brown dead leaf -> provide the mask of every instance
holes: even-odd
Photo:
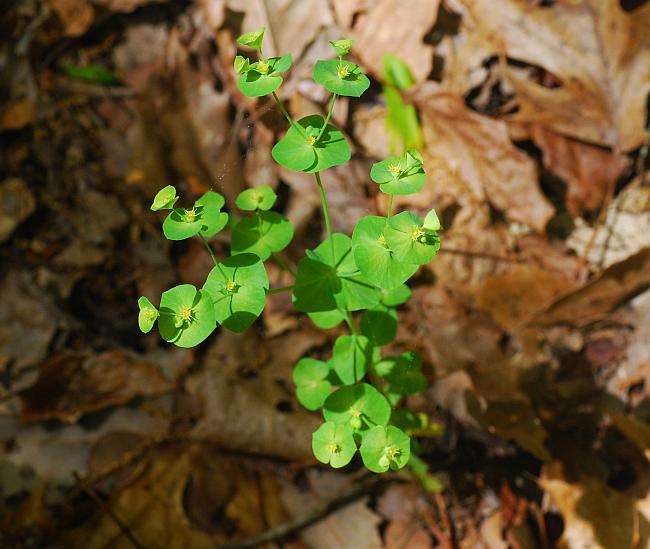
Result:
[[[511,143],[506,124],[477,114],[466,107],[462,97],[446,93],[436,83],[425,83],[415,91],[413,97],[420,110],[426,147],[430,154],[446,159],[452,169],[456,169],[474,195],[480,199],[488,200],[509,218],[526,224],[540,233],[553,214],[553,209],[539,189],[537,171],[533,160],[520,151]]]
[[[382,543],[377,528],[381,521],[380,517],[367,506],[367,498],[346,506],[299,533],[300,538],[310,549],[381,549]],[[293,484],[284,483],[281,496],[284,505],[293,518],[303,517],[311,509],[327,501],[331,501],[352,489],[350,479],[343,475],[331,471],[311,470],[307,473],[308,490],[299,491]]]
[[[265,33],[264,48],[267,55],[272,56],[291,53],[295,64],[301,56],[306,47],[311,43],[322,28],[330,26],[334,21],[330,10],[329,3],[318,0],[266,0],[262,2],[247,0],[227,0],[228,9],[246,14],[242,23],[242,32],[248,32],[263,26],[267,28]]]
[[[27,185],[22,179],[16,178],[11,178],[0,182],[0,244],[9,238],[17,226],[30,216],[34,212],[36,205],[35,197]]]
[[[2,112],[0,119],[0,131],[13,130],[20,129],[32,123],[36,116],[36,105],[29,99],[10,100]]]
[[[472,289],[476,307],[489,313],[505,329],[512,330],[519,326],[537,312],[544,308],[552,299],[566,292],[572,285],[569,279],[559,274],[550,272],[546,269],[531,265],[514,264],[510,267],[507,272],[484,279],[480,284]]]
[[[64,28],[64,35],[72,37],[79,36],[85,33],[92,23],[94,16],[92,4],[87,0],[48,0],[52,9],[58,16],[62,23]]]
[[[624,11],[618,0],[586,0],[578,2],[555,2],[549,6],[536,5],[520,0],[504,0],[496,10],[491,0],[450,0],[450,7],[463,15],[463,24],[468,25],[476,37],[471,45],[472,50],[480,49],[490,53],[483,58],[471,55],[477,63],[492,55],[506,56],[547,70],[560,81],[559,87],[546,87],[530,79],[524,71],[508,66],[500,69],[516,94],[519,110],[509,117],[513,120],[538,123],[557,132],[586,141],[604,144],[619,150],[627,151],[638,147],[645,138],[644,124],[650,80],[648,68],[650,61],[650,5],[645,5],[631,12]]]
[[[122,351],[111,351],[92,357],[77,353],[68,353],[52,357],[41,364],[37,381],[29,388],[20,393],[23,404],[22,417],[24,421],[38,421],[55,418],[61,421],[70,423],[75,421],[84,414],[127,402],[138,396],[150,396],[163,394],[173,389],[173,383],[162,376],[157,366],[150,362],[135,360]]]
[[[611,153],[605,150],[576,141],[535,125],[531,130],[532,139],[542,151],[544,164],[547,168],[567,182],[567,206],[571,214],[575,216],[586,210],[594,209],[602,206],[606,192],[616,181],[622,173],[631,163],[629,158]]]
[[[292,459],[311,459],[311,434],[318,425],[318,418],[308,413],[297,405],[293,396],[293,388],[285,381],[290,379],[293,366],[307,351],[325,342],[327,335],[310,328],[306,328],[264,341],[251,330],[242,335],[224,331],[208,351],[203,370],[187,379],[188,391],[199,400],[203,408],[202,416],[194,427],[193,434],[228,448]]]
[[[566,323],[576,325],[585,325],[606,315],[626,300],[648,287],[650,283],[650,249],[646,248],[625,260],[606,269],[600,276],[573,292],[558,299],[543,312],[535,317],[529,324],[533,326],[547,326],[559,323]]]
[[[387,53],[399,54],[404,51],[408,56],[406,60],[413,73],[416,81],[425,81],[432,69],[434,47],[422,41],[435,25],[440,0],[411,0],[406,7],[401,0],[334,0],[333,4],[339,24],[346,32],[346,37],[354,39],[353,53],[358,56],[368,70],[378,77],[382,74],[382,58]]]
[[[614,490],[598,480],[588,479],[579,484],[571,484],[561,479],[549,478],[542,478],[539,482],[542,489],[549,494],[553,503],[560,509],[565,525],[560,544],[568,549],[579,549],[587,547],[594,549],[604,549],[630,547],[648,547],[650,529],[647,521],[637,508],[635,497]]]
[[[140,7],[150,3],[167,3],[169,0],[93,0],[95,3],[115,12],[129,13]]]

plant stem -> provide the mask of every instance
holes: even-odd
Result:
[[[388,206],[387,217],[389,220],[392,214],[393,202],[393,201],[393,193],[389,194],[389,201]]]
[[[272,259],[283,269],[290,274],[295,278],[297,274],[288,264],[282,257],[275,253],[272,254]]]
[[[210,245],[209,244],[201,234],[198,234],[198,235],[200,239],[203,243],[211,257],[216,266],[217,264],[218,266],[218,261]]]
[[[283,104],[277,95],[275,91],[273,91],[272,94],[278,106],[285,117],[291,126],[304,135],[304,133],[300,127],[295,123],[291,116],[285,108]]]
[[[315,144],[317,144],[320,140],[320,139],[324,132],[331,118],[333,112],[333,108],[336,100],[338,96],[336,95],[338,94],[332,94],[332,98],[330,104],[330,105],[327,116],[325,120],[325,122],[318,135]]]
[[[331,221],[324,187],[321,180],[320,174],[319,172],[315,172],[316,181],[319,188],[320,197],[327,231],[327,236],[331,244],[332,260],[335,264],[336,261],[335,250],[332,236],[332,232]]]
[[[270,295],[277,294],[293,290],[294,286],[293,285],[289,285],[289,286],[280,287],[276,288],[272,288],[267,291],[267,295]]]
[[[358,335],[358,332],[355,325],[354,320],[350,312],[350,311],[345,310],[346,315],[345,319],[353,335]]]

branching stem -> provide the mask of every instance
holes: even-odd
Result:
[[[387,213],[387,217],[389,220],[392,214],[393,204],[393,203],[393,193],[389,194],[389,200]]]
[[[290,274],[295,278],[296,278],[297,274],[294,269],[292,269],[289,265],[279,254],[273,253],[272,258],[276,263],[279,266],[284,270]]]
[[[337,94],[332,94],[332,96],[327,116],[325,122],[320,131],[318,135],[316,140],[316,144],[319,142],[331,118],[333,112],[333,108],[335,103],[338,96]]]

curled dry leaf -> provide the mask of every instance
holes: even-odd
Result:
[[[36,116],[36,106],[32,100],[28,99],[16,99],[8,102],[2,112],[0,119],[0,131],[20,129],[32,123]]]
[[[529,324],[535,326],[549,326],[554,324],[563,323],[581,326],[602,318],[607,315],[623,302],[650,286],[650,248],[646,248],[626,259],[611,266],[604,271],[598,277],[576,290],[559,298],[541,313],[531,320]]]
[[[499,1],[499,9],[494,9],[492,0],[450,0],[450,7],[463,15],[463,25],[468,25],[477,38],[470,41],[469,47],[491,52],[483,58],[469,52],[470,58],[479,63],[489,56],[503,56],[544,69],[559,79],[559,87],[546,87],[530,79],[524,71],[503,65],[500,70],[515,92],[519,110],[511,116],[513,120],[538,123],[557,132],[583,140],[602,144],[625,151],[638,147],[645,138],[644,124],[650,80],[648,69],[650,62],[650,5],[646,4],[631,12],[624,11],[618,0],[586,0],[579,2],[555,2],[550,6],[534,5],[520,0]]]
[[[433,155],[446,158],[452,168],[456,168],[476,196],[489,201],[510,219],[524,223],[538,231],[543,231],[546,224],[553,214],[553,209],[541,192],[537,183],[537,171],[533,160],[515,147],[510,140],[506,124],[477,114],[466,107],[462,97],[444,92],[437,84],[427,82],[414,91],[413,97],[420,111],[427,150]]]
[[[382,58],[387,53],[408,52],[408,62],[416,81],[424,81],[432,70],[434,47],[424,43],[424,39],[434,26],[438,14],[439,0],[410,0],[406,6],[401,0],[334,0],[333,4],[339,25],[346,31],[346,35],[355,41],[353,51],[362,61],[365,67],[378,77],[382,74]]]
[[[567,182],[567,208],[574,217],[583,211],[601,207],[607,191],[630,164],[630,160],[624,156],[615,154],[603,149],[582,143],[545,129],[539,125],[534,125],[531,129],[531,136],[536,145],[542,150],[544,165],[552,172]]]
[[[134,359],[122,351],[111,351],[92,357],[79,353],[67,353],[50,358],[41,364],[38,378],[34,384],[20,393],[23,403],[22,418],[26,421],[39,421],[55,418],[63,422],[74,422],[84,414],[120,404],[125,404],[137,396],[151,396],[163,394],[172,390],[174,386],[173,382],[163,377],[158,367],[153,363]]]

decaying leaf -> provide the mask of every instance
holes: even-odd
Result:
[[[424,43],[424,39],[434,26],[438,12],[439,0],[412,0],[406,5],[398,0],[334,0],[334,7],[339,25],[347,30],[347,36],[355,40],[353,51],[363,61],[364,65],[378,77],[382,74],[382,58],[387,53],[399,54],[408,51],[408,62],[416,81],[424,81],[432,70],[434,47]]]
[[[461,97],[446,93],[435,83],[425,83],[415,91],[413,96],[420,111],[427,150],[433,155],[447,159],[452,168],[457,170],[477,197],[488,200],[509,218],[526,224],[538,231],[542,231],[553,213],[553,208],[541,193],[537,183],[537,171],[533,161],[511,143],[505,123],[481,116],[466,107]]]
[[[16,178],[11,178],[0,182],[0,244],[9,238],[17,226],[30,216],[34,211],[36,206],[36,202],[33,194],[29,188],[23,180]]]
[[[78,36],[85,33],[92,23],[94,16],[92,4],[87,0],[48,0],[50,5],[62,22],[64,29],[64,35],[72,37]]]
[[[128,402],[137,396],[152,396],[169,392],[173,387],[173,382],[163,377],[156,365],[150,362],[135,360],[123,351],[110,351],[94,357],[90,357],[75,353],[68,353],[50,358],[41,364],[37,381],[20,395],[24,405],[21,417],[26,421],[31,421],[55,418],[65,422],[73,422],[84,414],[111,406]]]
[[[508,66],[501,67],[502,73],[514,90],[519,110],[509,117],[514,120],[537,123],[557,132],[583,140],[602,144],[625,151],[638,147],[645,138],[644,124],[650,80],[648,69],[650,62],[650,8],[647,4],[631,12],[624,11],[617,0],[587,0],[576,2],[555,2],[550,6],[535,5],[521,0],[505,0],[495,10],[491,0],[452,0],[450,7],[463,15],[463,25],[468,25],[476,36],[469,47],[475,51],[477,40],[487,55],[482,59],[469,51],[469,57],[479,63],[491,55],[502,56],[548,70],[560,82],[558,87],[546,87],[530,79],[524,71]]]

